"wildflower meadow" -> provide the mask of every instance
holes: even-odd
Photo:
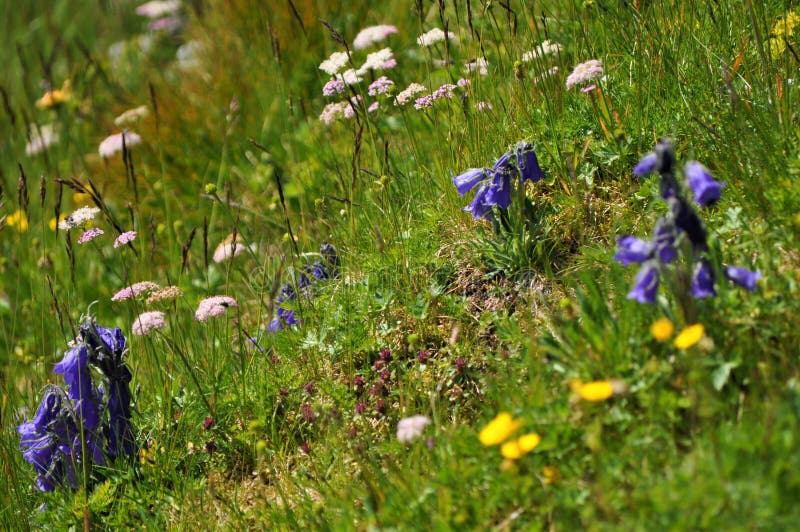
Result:
[[[800,6],[791,1],[417,0],[392,1],[104,0],[3,2],[0,94],[0,528],[6,530],[383,530],[793,530],[800,524],[800,186]]]

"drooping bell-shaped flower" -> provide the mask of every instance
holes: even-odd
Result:
[[[717,202],[721,196],[721,190],[724,184],[715,180],[704,166],[698,162],[694,161],[688,161],[685,166],[684,173],[689,185],[693,192],[694,196],[694,201],[704,208]]]
[[[484,181],[476,193],[470,205],[466,206],[463,210],[471,213],[475,219],[485,218],[491,210],[491,205],[487,201],[487,196],[490,186],[489,182]]]
[[[699,299],[716,296],[716,291],[714,286],[715,278],[713,269],[710,262],[704,258],[695,263],[690,292],[695,299]]]
[[[472,168],[459,175],[453,177],[453,181],[460,196],[463,196],[488,177],[485,169],[481,168]]]
[[[635,279],[634,287],[627,296],[628,299],[634,299],[639,302],[645,304],[654,304],[659,283],[659,270],[657,264],[652,260],[643,264]]]
[[[497,206],[503,209],[507,209],[509,207],[511,199],[511,177],[509,173],[505,172],[497,172],[493,178],[485,197],[485,200],[488,205]]]
[[[642,158],[633,168],[633,173],[639,177],[643,177],[655,171],[657,163],[657,157],[655,153],[649,153]]]
[[[527,181],[536,182],[546,177],[544,173],[539,165],[537,157],[532,144],[526,142],[522,142],[517,145],[516,151],[517,161],[520,177],[520,183],[523,184]]]
[[[675,225],[665,217],[661,217],[656,222],[653,233],[652,243],[655,248],[655,253],[658,259],[664,264],[668,264],[677,258],[677,249],[675,248],[676,232]]]
[[[736,284],[743,287],[752,292],[756,290],[757,282],[761,277],[761,273],[757,271],[751,271],[745,268],[732,266],[726,266],[724,270],[725,277]]]
[[[652,244],[635,237],[629,235],[617,239],[618,250],[613,259],[624,266],[627,266],[632,263],[643,263],[651,257],[653,250]]]
[[[61,362],[55,365],[53,372],[62,375],[68,387],[68,397],[75,402],[78,415],[87,431],[92,431],[96,428],[100,421],[99,401],[88,364],[88,348],[84,345],[80,345],[68,350]]]

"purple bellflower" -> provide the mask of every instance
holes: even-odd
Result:
[[[714,271],[710,263],[707,259],[703,258],[695,263],[690,292],[695,299],[701,299],[711,297],[715,297],[716,293],[714,285],[715,281]]]
[[[725,266],[724,271],[725,277],[736,284],[745,288],[749,291],[755,291],[757,286],[757,282],[761,277],[761,273],[757,271],[751,271],[745,268],[732,266]]]
[[[634,174],[640,177],[643,177],[655,171],[657,163],[657,157],[655,153],[650,153],[645,156],[634,166],[633,171]]]
[[[694,201],[703,207],[712,205],[720,199],[721,195],[721,190],[724,184],[715,180],[703,165],[695,161],[688,161],[685,166],[684,173],[688,183],[694,195]]]
[[[651,304],[655,303],[655,299],[659,283],[659,268],[655,261],[651,260],[644,263],[637,274],[633,288],[626,297],[629,299],[634,299],[643,304]]]

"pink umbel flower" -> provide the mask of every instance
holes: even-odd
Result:
[[[368,114],[369,113],[372,113],[378,110],[379,106],[379,102],[376,101],[371,104],[370,105],[367,109]]]
[[[384,94],[388,92],[391,87],[395,85],[393,81],[389,79],[385,76],[382,76],[369,85],[368,90],[368,94],[371,96],[376,96],[379,94]]]
[[[103,234],[104,234],[104,230],[97,228],[91,228],[86,231],[78,238],[77,243],[82,244],[86,243]]]
[[[583,85],[594,79],[600,78],[603,74],[603,67],[601,61],[593,59],[575,66],[573,72],[567,77],[566,84],[566,88],[570,89],[577,85]]]
[[[125,245],[136,239],[137,233],[136,231],[128,231],[120,234],[115,240],[112,247],[116,248]]]
[[[461,88],[466,88],[470,86],[471,84],[471,80],[464,78],[460,78],[459,80],[458,78],[456,85]]]
[[[226,296],[214,296],[201,300],[195,313],[195,320],[205,322],[211,318],[223,315],[229,307],[237,307],[238,303],[232,297]]]
[[[157,19],[174,13],[180,9],[182,3],[178,0],[153,0],[137,7],[135,11],[138,15],[153,19]]]
[[[475,104],[475,106],[476,110],[481,111],[493,110],[493,105],[489,102],[485,101],[480,101]]]
[[[349,103],[345,101],[343,102],[330,103],[324,108],[319,118],[322,121],[326,124],[330,124],[335,121],[335,120],[344,116],[344,110],[349,107]]]
[[[137,297],[143,294],[147,294],[159,290],[159,285],[153,282],[147,281],[139,282],[125,288],[116,293],[111,299],[113,301],[121,301]]]
[[[451,84],[444,84],[434,91],[431,95],[434,100],[445,98],[453,98],[453,92],[458,86]]]
[[[415,109],[419,110],[432,107],[434,102],[434,98],[430,95],[426,95],[416,99],[414,105]]]
[[[135,133],[126,131],[126,132],[114,134],[108,137],[101,142],[98,149],[100,156],[106,158],[110,157],[122,150],[123,142],[123,134],[126,148],[129,149],[134,146],[141,144],[141,137]]]
[[[402,419],[398,422],[397,433],[397,438],[399,442],[407,443],[421,436],[426,428],[431,422],[429,418],[423,415],[416,415]]]
[[[148,336],[152,331],[162,329],[166,326],[165,317],[164,312],[158,311],[149,311],[141,314],[137,317],[132,326],[132,334],[139,336]]]
[[[356,36],[353,42],[353,48],[359,50],[367,48],[386,39],[390,35],[398,33],[398,29],[394,26],[390,25],[377,25],[362,29]]]
[[[323,95],[329,97],[337,95],[342,93],[345,89],[345,84],[343,80],[339,79],[333,79],[328,81],[323,88]]]
[[[417,40],[418,45],[422,47],[427,47],[439,42],[444,41],[446,37],[452,42],[458,41],[456,35],[451,32],[447,32],[447,36],[442,29],[434,28],[433,29],[419,36]]]
[[[395,106],[401,106],[405,105],[410,102],[413,97],[417,94],[427,91],[426,87],[418,83],[411,83],[409,86],[398,94],[395,99]]]

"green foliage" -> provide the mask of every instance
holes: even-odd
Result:
[[[130,1],[85,4],[58,0],[4,6],[0,127],[0,448],[5,478],[0,483],[0,528],[240,528],[603,529],[790,528],[798,519],[798,328],[800,157],[797,72],[800,28],[778,25],[792,7],[789,2],[577,2],[392,2],[296,0],[267,7],[250,0],[187,2],[179,9],[184,26],[174,32],[151,30]],[[35,492],[33,468],[20,455],[15,427],[30,417],[87,308],[106,326],[120,326],[129,338],[138,454],[132,462],[94,469],[99,482],[89,491]],[[634,274],[611,261],[617,236],[646,234],[661,210],[656,179],[632,177],[631,168],[659,137],[672,137],[679,160],[698,159],[726,186],[719,204],[703,212],[716,264],[741,264],[764,274],[753,294],[718,283],[718,297],[697,302],[694,311],[705,335],[686,350],[673,345],[686,315],[672,296],[647,307],[625,298]],[[526,185],[493,223],[465,214],[451,177],[489,161],[522,139],[535,145],[546,179]],[[319,120],[326,104],[340,100],[321,96],[328,77],[317,66],[342,47],[338,34],[348,41],[356,68],[370,52],[390,46],[398,66],[368,73],[344,95],[361,97],[353,119]],[[478,442],[479,430],[501,410],[524,421],[518,433],[538,432],[542,443],[515,461]],[[414,81],[431,91],[464,77],[472,82],[423,111],[391,100]],[[80,229],[53,231],[50,221],[86,205],[103,208],[92,223],[106,234],[79,245]],[[323,240],[336,246],[341,262],[337,276],[300,289],[300,272],[316,260]],[[167,301],[110,301],[117,291],[141,280],[178,287],[183,295]],[[586,94],[564,84],[574,64],[601,59],[605,73]],[[98,143],[125,127],[143,137],[125,156],[99,157]],[[355,50],[351,42],[362,26],[395,24],[399,32],[371,49]],[[193,318],[200,300],[227,294],[239,303],[204,323]],[[398,420],[417,413],[432,419],[420,438],[402,443],[395,436]],[[147,336],[130,335],[138,315],[163,310],[168,326]],[[273,333],[265,331],[278,307],[296,312],[300,325]],[[415,38],[435,27],[446,28],[458,38],[422,49]],[[594,381],[614,383],[609,397],[595,402],[582,397],[583,384]],[[366,87],[381,74],[396,81],[390,96],[371,97]],[[50,124],[60,139],[39,153],[26,148]],[[658,318],[668,318],[677,330],[659,342],[649,329]],[[60,106],[36,106],[47,90],[63,88],[68,96]],[[143,105],[150,114],[124,126],[114,124],[115,116]],[[546,38],[562,46],[560,52],[522,60]],[[485,56],[488,74],[465,72],[465,62]],[[289,281],[300,296],[278,303],[279,287]],[[120,231],[138,231],[130,246],[112,247]]]

